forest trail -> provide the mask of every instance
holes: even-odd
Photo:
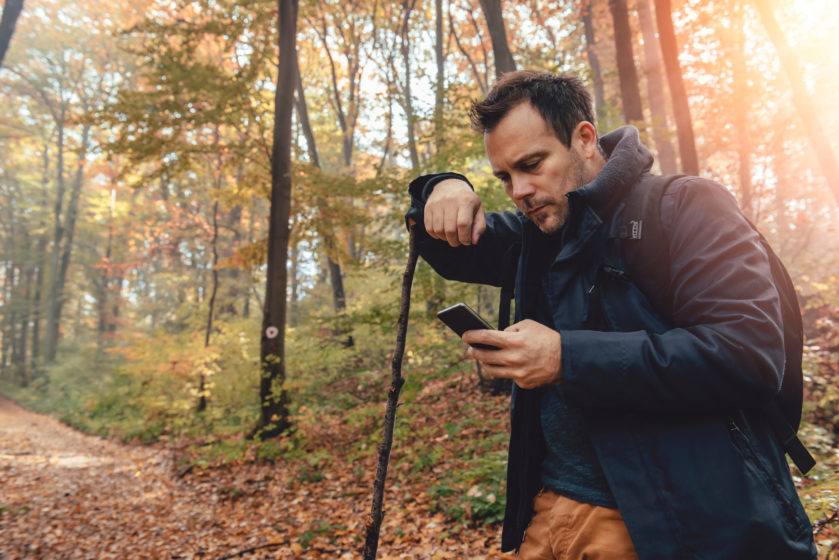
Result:
[[[75,431],[50,417],[30,412],[0,395],[0,558],[57,558],[175,557],[170,553],[174,542],[183,550],[201,550],[201,540],[183,531],[187,524],[195,528],[212,526],[212,512],[190,506],[191,498],[173,478],[169,454],[157,448],[122,445]]]
[[[319,481],[301,481],[295,464],[241,461],[225,467],[198,470],[180,478],[174,465],[175,453],[159,444],[152,446],[122,444],[80,433],[52,418],[28,411],[0,394],[0,559],[155,559],[294,558],[360,558],[365,515],[369,512],[368,496],[373,476],[352,476],[363,466],[340,460]],[[498,552],[498,528],[480,527],[464,538],[442,538],[446,520],[419,507],[408,510],[392,504],[382,531],[378,558],[441,559],[467,559],[510,558]],[[372,464],[363,471],[373,472]]]

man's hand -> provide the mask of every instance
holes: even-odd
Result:
[[[425,205],[424,219],[426,231],[431,237],[448,242],[450,246],[469,245],[475,244],[486,229],[485,212],[480,199],[465,181],[453,178],[444,180],[435,185]]]
[[[561,338],[558,332],[532,320],[528,319],[510,326],[503,331],[487,330],[474,330],[465,332],[462,338],[467,344],[480,343],[496,346],[500,350],[485,350],[469,347],[468,355],[482,363],[484,371],[495,377],[512,379],[521,388],[528,389],[560,383],[562,378],[561,361]]]

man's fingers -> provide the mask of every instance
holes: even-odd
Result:
[[[472,237],[473,214],[472,209],[465,207],[461,207],[458,211],[456,218],[457,238],[460,244],[465,245],[471,245]]]
[[[485,228],[485,221],[483,215],[483,209],[479,198],[467,183],[459,179],[445,179],[435,186],[426,203],[425,210],[425,222],[426,230],[431,237],[446,241],[450,246],[471,245],[473,238],[479,237]],[[478,217],[480,212],[479,224],[474,223]]]
[[[485,212],[481,203],[476,213],[472,222],[471,235],[471,243],[476,244],[486,229],[486,225]]]
[[[502,331],[487,329],[467,330],[462,336],[462,340],[468,344],[485,344],[503,348],[509,345],[509,336],[505,336]]]
[[[457,223],[458,219],[459,209],[448,207],[446,213],[446,217],[444,222],[445,238],[451,247],[456,247],[461,244],[459,238]]]

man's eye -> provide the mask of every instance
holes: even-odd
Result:
[[[526,171],[530,171],[534,170],[538,167],[540,162],[538,161],[535,161],[531,162],[525,163],[522,165],[522,169]]]

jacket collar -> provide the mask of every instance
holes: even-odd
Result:
[[[654,160],[650,150],[640,141],[639,132],[634,126],[623,126],[601,137],[599,144],[607,159],[606,164],[592,182],[568,194],[569,198],[580,197],[603,219],[611,214],[617,204],[633,184],[645,173],[649,172]]]

